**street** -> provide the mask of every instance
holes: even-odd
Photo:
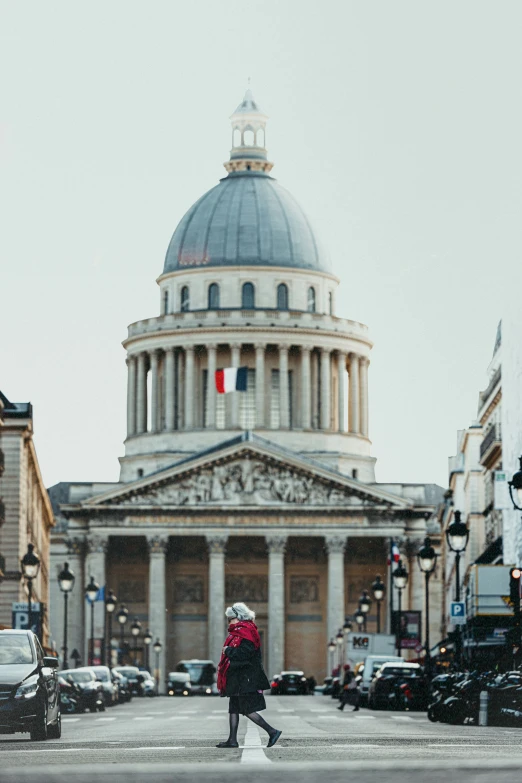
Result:
[[[137,699],[101,714],[64,715],[62,738],[41,743],[31,742],[26,735],[0,737],[1,783],[76,781],[167,781],[176,773],[176,780],[218,781],[243,778],[248,767],[255,767],[256,780],[314,781],[326,771],[330,782],[345,779],[347,771],[357,771],[357,780],[364,781],[379,778],[384,781],[417,779],[421,769],[424,781],[443,781],[457,770],[461,781],[489,780],[504,781],[522,766],[520,730],[513,728],[454,726],[430,723],[424,713],[372,712],[364,709],[357,713],[336,711],[337,701],[317,694],[313,697],[267,697],[267,709],[263,717],[284,732],[279,742],[272,750],[266,750],[266,735],[245,718],[240,718],[239,749],[219,750],[214,744],[226,738],[228,726],[227,701],[216,698]]]

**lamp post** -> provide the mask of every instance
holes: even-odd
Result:
[[[402,655],[401,647],[402,635],[402,591],[406,586],[408,579],[408,573],[401,560],[399,560],[397,567],[392,574],[395,586],[398,591],[398,619],[396,631],[396,638],[397,654],[400,658]]]
[[[75,578],[74,573],[69,570],[69,565],[66,561],[64,567],[58,575],[58,582],[60,589],[64,595],[64,620],[63,643],[63,669],[68,669],[68,641],[67,637],[68,625],[68,597],[74,586]]]
[[[367,617],[369,613],[372,603],[371,599],[367,590],[364,590],[360,597],[359,602],[359,608],[364,615],[364,632],[367,633]]]
[[[343,625],[344,649],[344,657],[346,661],[348,658],[348,638],[350,633],[352,629],[352,622],[347,616]]]
[[[330,674],[333,674],[334,664],[334,655],[336,648],[336,642],[332,639],[331,639],[328,645],[328,650],[330,654],[329,658],[329,662]]]
[[[28,629],[32,631],[32,582],[38,575],[40,567],[40,560],[34,553],[34,544],[28,544],[27,552],[21,560],[21,568],[23,575],[27,581],[28,591]]]
[[[466,549],[469,538],[469,530],[465,523],[461,521],[461,512],[455,509],[453,522],[446,529],[446,537],[449,548],[455,553],[455,563],[456,585],[455,601],[460,602],[460,559],[461,555]],[[461,640],[460,625],[456,630],[456,651],[455,661],[458,667],[461,662]]]
[[[99,590],[99,586],[95,581],[93,576],[91,575],[89,583],[85,589],[85,594],[87,599],[90,603],[91,609],[91,628],[90,633],[89,656],[89,665],[94,665],[94,603],[98,595]]]
[[[354,615],[354,619],[358,627],[358,631],[360,632],[363,630],[363,626],[365,622],[365,614],[364,614],[359,606],[355,614]]]
[[[428,676],[431,676],[430,634],[429,617],[429,582],[431,574],[434,572],[437,560],[437,555],[431,544],[430,538],[426,537],[423,545],[417,554],[418,564],[425,577],[425,669]]]
[[[116,608],[117,599],[113,591],[110,590],[106,598],[105,605],[107,624],[106,656],[108,666],[112,669],[112,620],[113,614]]]
[[[156,689],[157,694],[159,694],[159,685],[160,677],[159,662],[160,654],[162,649],[162,645],[158,637],[154,643],[153,647],[156,657],[155,663],[156,663],[155,669]]]
[[[372,592],[377,605],[377,633],[379,634],[381,631],[381,603],[384,598],[386,590],[385,585],[382,581],[381,575],[378,574],[372,586]]]
[[[135,617],[133,622],[131,626],[131,633],[134,638],[134,665],[137,666],[137,650],[138,652],[137,644],[139,635],[141,631],[141,624],[138,618],[139,617]]]
[[[339,673],[340,673],[342,662],[343,654],[343,650],[344,634],[342,629],[339,629],[338,633],[335,638],[337,649],[337,665],[339,669]]]
[[[145,667],[147,671],[149,671],[150,661],[150,646],[152,642],[152,635],[149,629],[147,629],[143,639],[145,647]]]
[[[117,614],[117,619],[120,624],[120,664],[123,664],[124,646],[124,628],[128,618],[128,611],[126,607],[122,604],[121,608]]]

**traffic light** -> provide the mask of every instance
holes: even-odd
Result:
[[[510,599],[514,606],[520,606],[520,586],[522,574],[522,570],[518,568],[512,568],[510,571]]]

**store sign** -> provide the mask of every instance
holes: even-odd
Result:
[[[369,637],[367,635],[365,636],[354,635],[352,642],[352,648],[355,652],[355,650],[368,650],[370,641]]]

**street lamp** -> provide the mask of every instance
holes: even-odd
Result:
[[[392,574],[395,586],[398,591],[398,617],[396,639],[397,653],[400,658],[402,654],[401,651],[402,629],[401,625],[402,617],[402,592],[406,586],[408,579],[408,573],[401,560],[399,560],[397,567]]]
[[[343,625],[344,649],[344,659],[347,660],[348,658],[348,640],[349,634],[352,629],[352,622],[347,616]]]
[[[137,666],[137,649],[138,651],[137,644],[138,638],[141,631],[141,624],[138,618],[139,617],[135,617],[133,622],[131,626],[131,633],[134,638],[134,665]]]
[[[446,537],[450,550],[455,553],[456,595],[455,601],[460,603],[460,560],[461,554],[465,551],[469,538],[470,531],[466,525],[461,519],[461,512],[455,509],[453,522],[446,529]],[[461,658],[461,644],[460,625],[457,629],[456,642],[456,663],[460,666]]]
[[[120,664],[123,664],[124,646],[124,628],[128,618],[128,611],[126,607],[122,604],[121,608],[117,614],[117,619],[120,624]]]
[[[69,570],[69,564],[65,561],[64,566],[58,576],[58,582],[60,590],[64,593],[64,620],[63,643],[63,669],[68,669],[68,649],[67,645],[68,617],[68,596],[74,586],[75,578],[74,573]]]
[[[367,632],[367,617],[371,607],[372,603],[371,599],[367,590],[364,590],[360,597],[359,602],[359,608],[365,616],[364,623],[364,631]]]
[[[150,654],[150,646],[152,642],[152,635],[149,629],[147,629],[144,636],[143,640],[145,645],[145,666],[148,672],[149,669],[150,661]]]
[[[27,552],[21,560],[21,567],[23,575],[27,581],[28,591],[28,628],[32,631],[32,581],[37,577],[40,567],[40,560],[34,553],[34,545],[29,543]]]
[[[377,633],[381,633],[381,620],[380,611],[381,603],[384,598],[386,590],[385,585],[382,581],[381,575],[378,574],[372,586],[372,592],[375,600],[377,604]]]
[[[89,583],[85,589],[85,595],[91,606],[91,627],[89,651],[89,665],[94,665],[94,604],[98,595],[99,590],[99,586],[95,581],[93,576],[91,575]]]
[[[159,695],[159,682],[160,678],[159,659],[162,648],[162,645],[158,637],[153,646],[154,651],[156,656],[156,691]]]
[[[332,674],[334,667],[334,655],[336,648],[336,643],[332,637],[328,645],[328,651],[330,654],[330,658],[329,663],[330,673]]]
[[[354,619],[357,624],[360,633],[365,622],[365,615],[362,611],[360,605],[354,615]]]
[[[429,618],[429,582],[431,574],[434,572],[437,560],[437,555],[431,544],[430,538],[426,537],[423,545],[417,554],[418,563],[421,571],[425,576],[425,668],[429,677],[431,674],[430,635]]]
[[[343,652],[342,648],[344,640],[344,634],[342,629],[339,629],[338,633],[335,638],[336,642],[338,656],[337,654],[338,659],[337,664],[340,670],[342,664]]]
[[[117,599],[113,591],[111,589],[106,597],[105,606],[107,621],[107,638],[106,649],[107,665],[112,668],[112,620],[113,614],[116,608]]]
[[[522,511],[522,455],[519,459],[519,470],[513,474],[512,479],[508,483],[510,495],[513,505],[516,510]],[[514,498],[514,491],[517,499]]]

